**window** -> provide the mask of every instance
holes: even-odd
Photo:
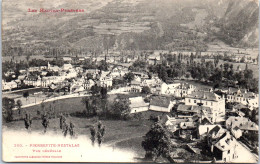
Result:
[[[229,149],[227,153],[230,154],[230,150]]]
[[[207,102],[206,100],[206,104],[207,106]]]
[[[191,101],[189,98],[188,100],[189,104]]]
[[[213,102],[211,102],[211,106],[213,106]]]
[[[194,100],[194,103],[196,103],[196,100]]]

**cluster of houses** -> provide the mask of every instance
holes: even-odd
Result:
[[[238,140],[244,135],[249,133],[257,136],[258,130],[258,125],[242,115],[232,116],[226,116],[226,102],[236,102],[237,105],[242,105],[246,108],[253,110],[258,108],[258,94],[247,92],[246,90],[230,88],[223,90],[223,95],[221,96],[213,92],[213,90],[198,90],[194,85],[183,83],[169,84],[161,83],[161,86],[159,94],[153,94],[149,99],[149,101],[145,100],[141,97],[133,97],[129,98],[130,102],[131,113],[150,111],[164,112],[165,114],[160,118],[160,122],[173,134],[185,139],[189,139],[195,142],[199,142],[206,138],[207,142],[207,148],[214,156],[217,161],[231,162],[236,160],[238,157],[238,146],[241,146]],[[199,150],[198,148],[188,145],[191,150]],[[200,151],[193,151],[196,153],[200,153]],[[176,97],[183,98],[177,100]]]

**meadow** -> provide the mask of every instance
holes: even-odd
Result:
[[[142,140],[143,142],[143,137],[149,130],[153,122],[149,120],[151,114],[156,115],[161,115],[165,113],[148,111],[141,114],[144,116],[140,119],[130,120],[125,121],[123,120],[109,120],[105,119],[101,120],[105,128],[104,144],[115,149],[122,149],[130,151],[138,154],[137,159],[144,158],[145,152],[141,145]],[[89,118],[77,115],[74,113],[82,113],[85,109],[84,103],[81,103],[82,98],[70,98],[68,99],[56,100],[56,101],[44,103],[44,106],[47,111],[52,107],[54,108],[54,112],[53,117],[49,121],[49,126],[47,131],[51,132],[58,136],[62,136],[63,135],[62,131],[60,127],[59,113],[67,113],[66,121],[68,124],[71,122],[75,125],[75,129],[76,135],[81,136],[86,136],[90,139],[90,128],[93,124],[96,128],[99,120],[97,117],[89,117]],[[25,112],[29,113],[33,119],[31,129],[32,132],[38,132],[42,135],[44,129],[42,125],[42,121],[40,118],[42,113],[43,107],[40,105],[33,106],[22,109],[22,114],[19,116],[18,111],[14,111],[14,118],[17,120],[7,123],[3,122],[3,126],[7,129],[18,131],[19,130],[26,131],[23,119],[25,115]],[[117,95],[112,95],[109,97],[109,101],[112,101]],[[130,96],[135,96],[133,95],[127,95]]]

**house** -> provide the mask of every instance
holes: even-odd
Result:
[[[48,70],[56,72],[58,72],[62,69],[57,66],[54,66],[48,65]]]
[[[231,129],[237,127],[243,132],[246,132],[251,131],[257,133],[258,133],[258,125],[247,118],[243,117],[236,117],[232,116],[227,119],[225,124],[227,129]]]
[[[85,90],[83,86],[78,84],[75,84],[70,87],[70,92],[75,92],[73,93],[84,91]]]
[[[102,77],[98,80],[100,81],[100,86],[103,87],[112,87],[113,81],[113,79],[111,77],[107,76],[106,77]]]
[[[199,115],[200,111],[200,109],[195,107],[198,107],[196,106],[188,105],[180,104],[179,106],[178,104],[177,111],[177,117],[180,118],[190,118],[194,116],[195,115]]]
[[[41,81],[42,81],[40,77],[40,76],[33,75],[29,75],[24,79],[23,83],[24,81],[24,84],[28,85],[37,86],[37,87],[41,86]]]
[[[151,98],[150,103],[149,109],[152,110],[162,112],[170,112],[174,104],[173,101],[172,103],[169,97],[157,96],[155,96]]]
[[[150,79],[144,79],[141,84],[141,86],[146,86],[150,87],[158,85],[159,84],[160,86],[162,82],[161,79],[160,79],[157,77],[153,77]]]
[[[148,79],[149,78],[147,74],[142,72],[131,72],[136,76],[134,77],[138,77],[142,79]]]
[[[2,90],[10,90],[14,88],[17,88],[17,83],[15,81],[7,82],[6,82],[2,80]]]
[[[201,139],[207,136],[210,131],[211,130],[217,126],[218,125],[199,125],[197,131],[197,136],[200,140]]]
[[[160,55],[150,55],[148,58],[148,63],[151,65],[155,65],[160,63],[161,61],[161,59]]]
[[[90,88],[95,85],[95,82],[91,79],[86,80],[88,79],[84,79],[83,82],[83,88],[88,90],[92,89]]]
[[[76,78],[78,74],[77,73],[74,69],[69,69],[69,71],[67,71],[66,78],[68,79],[72,78]]]
[[[169,84],[163,83],[161,86],[161,94],[170,95],[172,95],[176,97],[184,97],[190,94],[195,90],[195,86],[192,85],[187,83],[177,83]]]
[[[235,159],[238,158],[237,151],[238,143],[234,137],[227,131],[222,136],[218,138],[216,142],[210,142],[211,151],[214,155],[216,159],[217,160],[221,160],[225,162],[231,162]]]
[[[192,121],[188,121],[190,122],[181,122],[179,126],[180,126],[181,129],[192,129],[196,128],[196,123]]]
[[[27,71],[22,69],[18,71],[21,73],[19,74],[26,74]]]
[[[62,67],[63,70],[67,71],[73,68],[74,67],[70,64],[64,64]]]
[[[85,73],[86,74],[90,74],[94,77],[92,78],[96,78],[99,73],[100,73],[98,69],[87,69]]]
[[[132,82],[131,80],[130,88],[129,86],[127,92],[141,92],[142,88],[141,85],[142,84],[138,81],[133,80]]]
[[[210,125],[214,123],[215,118],[214,116],[214,112],[212,108],[203,106],[198,106],[186,105],[180,104],[177,108],[177,117],[180,118],[191,118],[195,119],[195,117],[197,118],[196,120],[200,121],[201,124],[210,124]]]
[[[180,123],[184,122],[188,122],[190,120],[186,119],[181,119],[173,117],[171,117],[167,114],[165,115],[163,115],[161,119],[160,120],[160,121],[162,124],[163,125],[171,132],[174,132],[180,129]]]
[[[161,89],[161,94],[164,95],[173,95],[176,87],[180,85],[180,83],[169,84],[163,83],[162,82]]]
[[[135,113],[139,112],[148,111],[149,103],[145,103],[142,97],[132,97],[134,98],[129,98],[130,102],[130,106],[131,112],[129,113]]]
[[[248,92],[245,90],[238,89],[236,92],[230,92],[230,90],[227,94],[227,101],[229,102],[233,102],[242,103],[240,104],[248,105],[251,110],[254,108],[258,108],[259,100],[259,95],[252,92]]]
[[[72,58],[67,56],[64,56],[63,59],[64,62],[70,62],[68,63],[72,62]]]
[[[225,99],[212,92],[202,91],[195,91],[185,97],[185,105],[203,106],[212,108],[212,112],[214,116],[212,121],[215,122],[217,121],[219,117],[221,117],[225,115]]]

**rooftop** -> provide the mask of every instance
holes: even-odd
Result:
[[[143,98],[141,97],[131,97],[133,98],[129,98],[130,102],[130,108],[145,107],[147,106],[147,108],[149,104],[144,102]]]
[[[158,106],[168,108],[170,103],[170,100],[172,100],[168,97],[159,96],[156,96],[152,97],[152,98],[150,102],[150,105]]]
[[[212,101],[218,101],[220,98],[221,97],[212,92],[200,91],[195,91],[193,92],[189,95],[187,97],[191,98],[200,99]]]

